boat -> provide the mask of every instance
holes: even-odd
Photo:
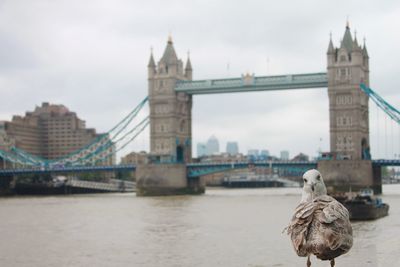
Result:
[[[19,195],[48,195],[71,194],[101,193],[130,192],[135,192],[135,183],[130,181],[126,181],[111,179],[106,182],[80,180],[76,177],[57,176],[48,181],[17,181],[14,186],[13,189],[14,192]]]
[[[366,188],[368,189],[362,189],[358,194],[352,195],[343,196],[343,195],[334,197],[348,209],[350,217],[350,220],[372,220],[380,218],[388,215],[389,205],[383,202],[381,198],[374,196],[372,189]]]
[[[223,178],[221,186],[231,188],[249,188],[272,187],[297,187],[299,186],[298,182],[294,182],[286,179],[281,178],[276,174],[272,175],[258,175],[250,173],[240,173],[242,174],[231,175]]]

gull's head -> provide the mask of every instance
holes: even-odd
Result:
[[[312,198],[322,195],[326,195],[327,193],[325,185],[322,176],[320,172],[314,169],[313,169],[306,171],[303,176],[304,185],[303,188],[304,193],[305,193],[312,196]]]

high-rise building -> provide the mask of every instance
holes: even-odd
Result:
[[[257,149],[249,149],[247,155],[249,156],[258,157],[259,155],[259,150]]]
[[[226,148],[226,152],[230,155],[237,155],[239,152],[238,143],[236,142],[227,142]]]
[[[219,143],[218,139],[214,136],[212,136],[208,139],[207,144],[207,155],[211,155],[219,153]]]
[[[202,157],[207,155],[207,147],[205,143],[197,143],[197,157]]]
[[[78,118],[77,114],[71,111],[63,105],[55,105],[47,103],[42,103],[42,106],[38,107],[32,112],[26,112],[25,116],[13,116],[12,121],[4,121],[0,122],[0,130],[5,140],[4,136],[18,148],[23,150],[31,154],[47,159],[56,159],[62,157],[83,147],[99,136],[94,129],[85,127],[85,121]],[[108,164],[115,164],[115,146],[110,146],[107,150],[111,156],[103,161]]]
[[[269,150],[264,150],[266,149],[262,150],[261,149],[260,156],[266,157],[264,158],[268,158],[270,155]]]
[[[290,151],[284,150],[280,152],[280,159],[283,160],[289,160],[289,152]]]

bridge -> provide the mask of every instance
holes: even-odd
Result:
[[[228,171],[238,169],[243,169],[256,167],[286,169],[295,169],[300,170],[299,173],[302,173],[306,170],[313,168],[317,168],[318,162],[316,161],[245,161],[241,162],[198,163],[190,163],[186,164],[188,176],[190,178],[198,177],[215,173]],[[0,170],[0,177],[4,176],[15,175],[44,174],[63,174],[74,173],[97,172],[108,172],[129,171],[133,172],[137,169],[135,164],[123,164],[119,165],[110,165],[88,166],[73,166],[44,168],[36,168],[32,167],[28,168],[13,168]],[[378,160],[372,160],[373,165],[379,167],[400,167],[400,160],[392,160],[380,159]]]
[[[247,92],[282,90],[326,88],[328,85],[327,73],[310,73],[308,74],[296,74],[273,76],[262,76],[258,77],[248,74],[244,75],[240,78],[223,79],[188,81],[178,81],[175,88],[175,92],[183,92],[190,95],[205,94],[215,94],[226,93]]]
[[[380,192],[381,184],[379,173],[380,168],[386,166],[400,166],[399,160],[371,160],[369,116],[369,99],[396,123],[400,125],[400,112],[369,87],[369,55],[365,44],[359,45],[357,39],[353,38],[347,25],[340,46],[335,47],[331,38],[327,52],[327,72],[265,76],[256,76],[252,74],[246,74],[236,78],[201,80],[192,80],[193,70],[189,57],[185,65],[177,56],[171,39],[169,39],[163,55],[156,65],[152,52],[148,66],[148,96],[125,117],[107,132],[94,140],[84,147],[59,159],[44,159],[13,146],[0,146],[0,158],[9,163],[0,172],[0,176],[19,175],[30,173],[40,173],[111,171],[127,170],[136,172],[139,195],[156,195],[204,192],[204,184],[201,177],[208,174],[233,169],[246,168],[250,166],[305,169],[318,167],[323,174],[326,183],[340,189],[346,187],[372,187],[376,192]],[[306,162],[276,162],[192,163],[192,104],[194,95],[281,90],[307,89],[305,88],[328,88],[330,120],[330,149],[332,156],[329,160]],[[118,166],[100,166],[107,158],[120,151],[137,138],[147,126],[150,126],[150,155],[148,164]],[[140,120],[138,114],[148,102],[150,109],[150,115]]]

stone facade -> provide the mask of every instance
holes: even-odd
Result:
[[[323,160],[318,162],[318,169],[324,178],[324,181],[330,193],[339,192],[348,192],[350,191],[357,192],[361,189],[366,188],[372,188],[376,194],[382,193],[380,170],[374,168],[370,160]]]
[[[192,125],[191,117],[192,103],[192,96],[182,93],[175,93],[175,86],[178,80],[192,80],[192,67],[189,59],[188,59],[184,70],[182,60],[178,59],[174,49],[172,40],[170,37],[162,57],[156,66],[152,53],[148,66],[148,90],[150,110],[150,154],[156,161],[167,162],[190,162],[192,155],[191,149]]]
[[[99,136],[94,128],[86,128],[85,121],[80,119],[75,112],[71,112],[68,108],[63,105],[57,105],[46,103],[43,103],[32,112],[26,112],[25,116],[13,116],[12,121],[0,121],[0,149],[7,150],[4,146],[15,146],[33,155],[48,159],[56,159],[64,156],[81,148]],[[111,146],[107,151],[111,150],[111,157],[107,158],[102,164],[115,164],[115,147]],[[9,143],[12,145],[7,145]]]
[[[186,165],[178,163],[176,164],[140,164],[136,167],[137,183],[137,190],[136,194],[139,196],[153,196],[168,195],[191,194],[202,194],[205,190],[205,186],[204,179],[198,177],[189,179],[187,177],[187,172]]]
[[[321,172],[327,185],[329,191],[356,191],[368,187],[373,189],[375,193],[382,193],[380,168],[373,167],[370,154],[369,125],[369,116],[368,97],[360,88],[361,82],[369,87],[369,56],[367,50],[366,45],[360,46],[356,37],[352,37],[348,23],[343,38],[339,47],[334,47],[331,39],[330,41],[327,53],[327,63],[329,105],[330,117],[330,140],[331,152],[334,156],[332,160],[322,160],[318,162],[318,168]]]
[[[137,196],[143,196],[188,194],[200,194],[205,192],[205,185],[202,179],[198,177],[194,178],[188,178],[186,171],[186,163],[191,162],[192,158],[192,127],[191,115],[192,105],[192,96],[185,93],[176,93],[175,88],[177,81],[192,80],[192,67],[189,57],[184,69],[182,60],[178,59],[170,37],[162,57],[156,66],[152,53],[148,66],[148,89],[150,112],[150,154],[148,163],[137,165],[136,171],[137,185]]]
[[[144,151],[140,151],[142,152],[132,152],[128,154],[121,158],[121,164],[135,164],[133,165],[143,164],[147,163],[148,155],[149,154]]]
[[[340,47],[335,48],[331,39],[327,53],[328,65],[327,69],[328,75],[328,86],[330,121],[330,140],[331,152],[335,154],[340,159],[350,159],[354,160],[365,159],[370,159],[369,142],[368,97],[360,88],[360,82],[369,86],[369,58],[365,43],[362,48],[358,43],[357,38],[353,38],[350,32],[350,27],[347,25]]]

